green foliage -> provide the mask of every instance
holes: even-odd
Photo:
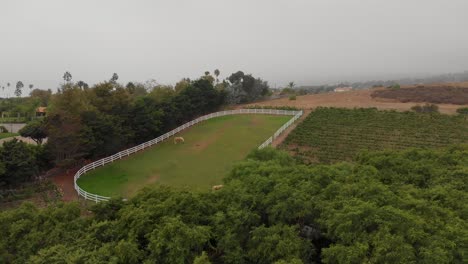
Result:
[[[290,95],[289,98],[289,100],[296,100],[296,95]]]
[[[39,170],[35,147],[14,139],[10,141],[4,142],[2,147],[0,147],[0,185],[13,186],[30,180],[38,174]]]
[[[297,227],[284,225],[275,225],[268,227],[262,226],[255,228],[251,233],[251,239],[249,242],[249,247],[250,249],[247,254],[254,263],[272,263],[277,260],[282,259],[292,259],[307,251],[307,249],[312,246],[307,244],[307,242],[299,237]]]
[[[245,74],[241,71],[231,74],[227,79],[229,81],[229,85],[225,89],[227,93],[227,102],[231,104],[248,103],[259,99],[265,96],[269,93],[269,86],[267,82],[259,78],[255,78],[250,74]]]
[[[401,149],[411,147],[443,147],[453,144],[468,143],[468,123],[464,121],[462,117],[438,114],[432,115],[411,112],[379,111],[375,109],[351,109],[329,108],[318,108],[312,113],[290,133],[281,147],[289,150],[306,163],[331,163],[339,161],[351,161],[358,152],[365,150]]]
[[[144,142],[154,138],[198,116],[217,110],[224,103],[224,94],[213,87],[211,82],[201,79],[188,83],[186,87],[176,93],[171,87],[155,86],[151,83],[151,92],[147,95],[145,88],[138,84],[128,83],[127,87],[123,87],[114,81],[101,83],[87,89],[69,82],[63,85],[58,94],[53,96],[47,119],[48,144],[58,164],[73,164],[83,158],[92,159],[112,154],[129,146]]]
[[[11,133],[8,132],[4,133],[0,133],[0,139],[8,138],[17,136],[20,134],[16,133]],[[1,127],[0,125],[0,129],[1,131]]]
[[[55,184],[48,180],[44,180],[26,184],[22,184],[20,188],[15,186],[15,189],[6,189],[0,188],[0,200],[1,202],[0,207],[9,207],[19,205],[18,203],[32,197],[37,201],[46,204],[53,202],[61,201],[62,195],[60,191]]]
[[[393,90],[397,90],[401,89],[401,88],[400,84],[396,83],[397,84],[394,84],[390,86],[388,87]]]
[[[257,147],[275,132],[279,128],[291,118],[290,116],[262,115],[229,115],[204,121],[179,134],[186,140],[185,144],[174,145],[173,140],[168,140],[142,152],[89,172],[81,177],[77,182],[80,187],[89,192],[106,196],[120,195],[128,198],[132,196],[140,189],[150,184],[164,184],[170,186],[185,187],[194,190],[209,190],[214,185],[221,184],[223,177],[227,175],[234,164],[248,155],[249,151]]]
[[[296,91],[292,88],[289,87],[285,88],[282,89],[280,94],[283,95],[288,95],[296,93],[294,92]]]
[[[28,137],[32,139],[38,144],[42,144],[43,138],[44,140],[47,136],[46,127],[44,120],[45,119],[38,119],[30,122],[19,131],[19,134],[24,137]]]
[[[204,250],[201,255],[195,258],[193,264],[211,264],[211,262],[210,262],[207,254]]]
[[[437,105],[433,104],[426,104],[424,105],[417,105],[412,107],[411,110],[412,110],[418,113],[437,113],[439,112],[439,108]]]
[[[36,88],[30,92],[30,97],[34,99],[38,100],[39,104],[38,106],[42,106],[44,107],[48,106],[48,104],[52,96],[52,92],[49,88],[49,90],[44,90],[38,89]]]
[[[468,107],[463,107],[465,108],[459,108],[457,109],[457,113],[463,116],[464,116],[465,121],[468,117]]]
[[[202,193],[171,189],[167,187],[147,188],[128,201],[114,200],[93,206],[91,215],[83,216],[77,204],[57,205],[40,210],[27,203],[18,209],[0,211],[0,263],[51,263],[58,262],[89,263],[466,263],[466,244],[468,235],[467,206],[468,146],[458,146],[440,150],[412,149],[401,152],[390,151],[360,154],[355,163],[314,166],[298,165],[286,153],[268,149],[253,152],[245,161],[238,164],[226,179],[224,188],[218,191]],[[306,235],[305,229],[313,230]]]
[[[1,122],[6,123],[24,123],[35,118],[36,112],[37,107],[41,106],[42,99],[36,96],[29,97],[14,97],[5,99],[5,98],[0,99],[0,112],[3,112],[2,116],[0,119]]]

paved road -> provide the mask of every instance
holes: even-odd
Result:
[[[24,123],[0,123],[0,126],[4,126],[9,132],[14,133],[19,133],[17,132],[27,124]]]
[[[34,144],[34,145],[37,143],[32,140],[32,139],[19,136],[14,136],[16,137],[12,137],[1,139],[0,140],[0,145],[3,145],[4,142],[13,140],[15,138],[19,140],[30,144]],[[46,138],[43,142],[43,143],[47,142],[47,140]]]

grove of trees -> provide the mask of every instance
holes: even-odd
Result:
[[[95,205],[88,212],[76,203],[60,204],[43,209],[26,204],[17,209],[0,212],[0,262],[5,263],[321,263],[467,263],[466,246],[468,234],[467,204],[468,146],[458,146],[440,150],[414,149],[397,152],[390,151],[360,154],[354,163],[315,166],[301,165],[285,152],[269,149],[253,152],[244,162],[237,164],[225,181],[224,189],[202,193],[165,187],[147,188],[128,201],[117,199]]]
[[[49,154],[43,146],[37,145],[39,146],[32,145],[13,139],[13,140],[5,142],[0,147],[0,189],[5,188],[13,188],[33,180],[51,166],[50,162]]]
[[[227,102],[231,104],[248,103],[259,99],[265,96],[269,93],[269,86],[267,82],[259,78],[255,78],[249,74],[245,74],[241,71],[237,71],[239,72],[234,73],[226,79],[230,82],[226,88],[227,94]]]
[[[63,86],[58,93],[53,96],[48,109],[48,115],[45,121],[48,140],[47,146],[58,164],[68,165],[82,159],[91,159],[112,154],[122,149],[154,138],[161,134],[198,116],[215,111],[224,103],[224,93],[215,89],[212,83],[204,79],[189,82],[184,88],[176,92],[172,87],[156,86],[140,91],[135,84],[130,83],[125,87],[117,83],[118,77],[115,73],[110,81],[101,83],[88,88],[72,83],[69,75],[64,76],[69,80]]]

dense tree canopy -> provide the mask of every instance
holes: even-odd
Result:
[[[313,166],[301,165],[285,153],[269,149],[254,152],[243,162],[237,165],[226,179],[224,188],[219,191],[203,193],[160,187],[146,188],[133,198],[126,202],[117,199],[93,206],[91,215],[84,216],[78,204],[59,205],[40,210],[27,203],[18,209],[0,212],[0,262],[25,263],[51,263],[61,261],[88,263],[246,263],[310,263],[314,262],[335,263],[467,263],[466,246],[468,234],[467,209],[468,146],[460,146],[442,150],[413,149],[397,152],[361,153],[355,163]]]
[[[176,92],[172,87],[148,83],[149,94],[140,84],[129,83],[125,88],[119,84],[115,80],[98,84],[88,89],[84,89],[80,86],[72,83],[64,84],[59,93],[53,96],[47,119],[48,144],[58,163],[56,164],[70,165],[83,158],[93,159],[114,153],[127,147],[152,139],[173,128],[198,116],[215,111],[224,103],[224,93],[215,89],[212,83],[204,79],[187,82],[184,88]]]
[[[24,137],[28,137],[32,139],[38,144],[42,144],[42,142],[47,136],[46,128],[45,124],[44,119],[39,119],[32,121],[24,126],[23,128],[19,130],[20,135]]]
[[[49,167],[47,150],[41,146],[30,145],[16,139],[5,142],[0,147],[0,188],[4,187],[9,188],[15,187],[22,183],[27,182],[40,174],[41,172]]]
[[[227,97],[227,102],[233,104],[252,102],[252,101],[257,100],[268,94],[269,90],[269,86],[267,82],[259,78],[255,78],[250,74],[245,74],[241,71],[238,71],[227,78],[230,84],[226,87]]]

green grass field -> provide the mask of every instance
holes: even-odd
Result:
[[[0,133],[0,139],[8,138],[10,137],[19,136],[19,134],[17,133]]]
[[[174,145],[172,138],[151,148],[90,172],[81,177],[77,182],[80,187],[89,192],[106,196],[115,196],[120,195],[126,197],[130,196],[143,187],[152,184],[161,184],[180,187],[186,187],[196,190],[208,190],[214,185],[221,184],[223,178],[230,170],[235,162],[243,159],[251,151],[256,148],[274,133],[278,129],[292,117],[290,116],[254,115],[232,115],[211,119],[200,123],[182,132],[178,136],[184,137],[186,143]]]

